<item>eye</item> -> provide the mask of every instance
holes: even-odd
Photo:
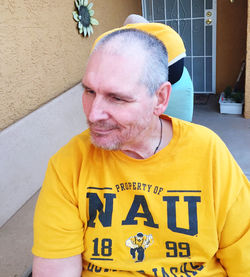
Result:
[[[95,94],[95,91],[92,90],[88,88],[85,88],[85,93],[90,94]]]
[[[125,103],[129,102],[127,99],[120,95],[116,94],[113,94],[113,93],[109,95],[109,99],[111,102],[118,103]]]
[[[125,102],[125,100],[119,97],[117,97],[113,96],[112,99],[117,102]]]

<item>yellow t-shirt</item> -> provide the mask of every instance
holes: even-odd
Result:
[[[249,183],[224,144],[213,132],[204,127],[172,118],[173,137],[169,145],[151,157],[143,160],[134,159],[119,151],[106,151],[95,147],[90,143],[88,130],[75,137],[55,155],[50,160],[44,183],[41,190],[37,204],[34,221],[34,239],[33,254],[45,258],[63,258],[83,253],[83,276],[139,276],[143,273],[147,276],[249,276],[250,271],[249,198]],[[166,116],[162,116],[165,120],[170,120]]]

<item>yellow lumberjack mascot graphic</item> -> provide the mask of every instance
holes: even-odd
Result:
[[[130,253],[133,259],[135,259],[136,257],[136,252],[138,253],[137,257],[137,261],[135,262],[142,262],[144,259],[144,253],[145,249],[153,243],[153,238],[151,234],[149,235],[144,235],[144,234],[140,232],[136,234],[138,235],[132,236],[126,241],[126,246],[130,247]]]

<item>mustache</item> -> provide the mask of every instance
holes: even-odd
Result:
[[[109,130],[112,129],[120,129],[120,128],[117,124],[109,123],[105,121],[102,121],[92,122],[88,120],[87,119],[87,123],[90,128],[97,128]]]

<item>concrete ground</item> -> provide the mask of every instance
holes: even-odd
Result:
[[[38,196],[37,192],[31,199],[27,201],[23,207],[0,229],[0,277],[27,277],[31,267],[32,261],[32,256],[31,251],[33,235],[33,216],[35,204]]]
[[[32,221],[35,204],[37,197],[36,193],[0,230],[0,277],[20,277],[27,276],[32,262],[32,256],[30,250],[32,246]],[[224,141],[241,167],[250,181],[250,119],[245,119],[239,115],[224,115],[220,114],[216,96],[211,94],[206,104],[195,105],[193,122],[209,127],[219,135]]]

